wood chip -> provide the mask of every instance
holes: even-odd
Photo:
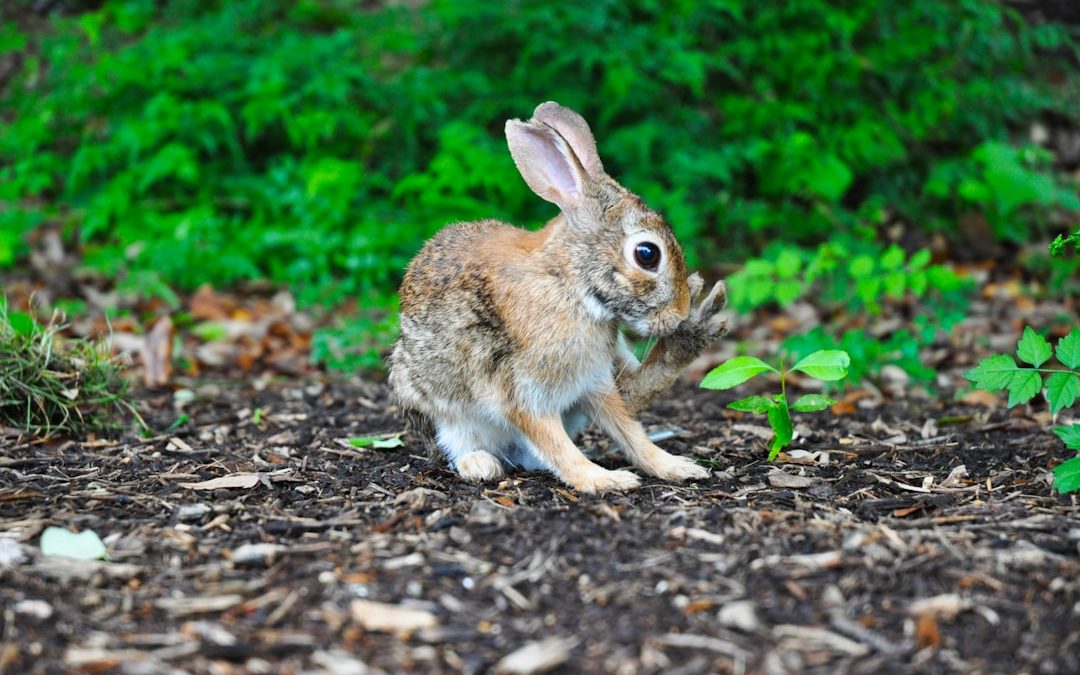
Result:
[[[225,595],[170,598],[161,598],[153,602],[155,606],[172,615],[177,616],[206,613],[221,612],[241,603],[244,598],[238,594],[225,594]]]
[[[196,490],[237,489],[250,489],[260,482],[260,477],[259,473],[239,472],[216,478],[194,483],[180,483],[180,487]]]
[[[818,479],[812,477],[789,474],[780,470],[776,470],[769,473],[767,478],[771,486],[779,488],[792,489],[801,489],[810,487],[817,483]]]
[[[817,627],[786,624],[774,626],[773,633],[775,637],[787,643],[789,647],[802,651],[813,651],[823,647],[852,656],[862,656],[870,652],[870,648],[832,631]]]
[[[495,666],[495,673],[506,675],[528,675],[545,672],[560,666],[569,659],[571,649],[576,645],[576,641],[559,638],[550,638],[529,643],[502,658]]]
[[[916,616],[928,615],[946,619],[951,619],[961,612],[970,607],[970,603],[963,599],[958,593],[948,593],[913,601],[908,608],[909,614]]]
[[[426,628],[433,628],[438,624],[437,617],[427,610],[409,608],[385,603],[357,599],[350,602],[350,613],[354,622],[365,629],[378,632],[407,633]]]

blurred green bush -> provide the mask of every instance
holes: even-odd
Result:
[[[537,103],[551,98],[579,110],[592,122],[608,170],[666,215],[686,245],[692,265],[758,250],[775,241],[816,246],[840,233],[869,237],[890,213],[919,228],[949,231],[961,213],[976,208],[1001,239],[1022,241],[1041,231],[1047,209],[1080,207],[1076,194],[1055,182],[1045,150],[1010,146],[1011,133],[1048,113],[1077,121],[1075,71],[1061,56],[1076,53],[1066,29],[1052,24],[1029,26],[1012,9],[987,1],[921,2],[794,0],[787,2],[611,0],[563,3],[438,0],[401,3],[334,0],[110,0],[96,10],[50,18],[46,29],[9,19],[0,28],[0,55],[15,56],[19,65],[0,93],[0,268],[24,255],[23,233],[43,222],[59,222],[82,243],[86,265],[117,275],[158,275],[165,283],[183,288],[261,278],[292,287],[302,302],[334,304],[355,296],[366,306],[389,306],[402,270],[424,239],[449,222],[487,216],[533,225],[553,215],[551,207],[529,194],[504,147],[503,120],[528,116]]]

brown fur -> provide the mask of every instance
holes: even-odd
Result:
[[[679,480],[704,474],[689,461],[667,454],[650,442],[633,416],[676,377],[679,371],[719,333],[711,298],[691,313],[692,296],[701,289],[700,277],[687,278],[682,251],[664,220],[604,173],[585,120],[556,104],[542,104],[532,122],[509,122],[506,129],[512,153],[527,182],[539,195],[559,205],[563,213],[534,233],[491,220],[448,226],[427,243],[408,268],[400,292],[401,336],[390,358],[390,384],[420,437],[435,441],[462,473],[478,479],[499,474],[497,460],[510,461],[519,450],[539,459],[568,484],[584,491],[633,488],[638,479],[628,472],[604,470],[583,457],[564,429],[564,416],[583,409],[622,446],[631,462],[649,474]],[[621,343],[620,320],[644,333],[663,337],[640,368]],[[642,270],[629,253],[637,241],[652,241],[663,251],[657,271]],[[525,449],[502,447],[521,443]]]

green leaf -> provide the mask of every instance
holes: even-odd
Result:
[[[1020,360],[1037,368],[1047,361],[1052,356],[1052,349],[1050,343],[1041,335],[1035,331],[1030,326],[1026,326],[1022,337],[1018,344],[1017,350],[1017,354]]]
[[[1018,369],[1011,378],[1008,387],[1009,395],[1008,408],[1027,402],[1039,393],[1042,388],[1042,378],[1040,373],[1034,370],[1026,369]]]
[[[899,246],[893,243],[885,252],[881,257],[880,262],[881,269],[886,270],[899,270],[903,265],[905,257],[904,250]]]
[[[1080,490],[1080,456],[1069,459],[1053,469],[1054,481],[1054,486],[1059,492],[1064,493]]]
[[[40,545],[42,555],[70,558],[80,560],[94,560],[107,558],[107,550],[99,536],[92,530],[74,533],[60,527],[50,526],[41,534]]]
[[[781,450],[785,447],[790,444],[793,436],[793,431],[788,408],[785,403],[781,402],[771,407],[768,411],[768,419],[775,433],[774,437],[770,445],[769,461],[773,461]]]
[[[378,436],[356,437],[349,439],[349,444],[354,447],[369,447],[375,449],[390,449],[404,446],[404,442],[401,439],[401,433]]]
[[[705,376],[700,386],[709,389],[729,389],[745,382],[762,372],[769,371],[777,372],[775,368],[755,357],[743,356],[733,358],[715,368]]]
[[[767,412],[774,404],[769,398],[762,396],[751,396],[733,402],[728,404],[727,407],[734,410],[759,414]]]
[[[908,263],[908,267],[913,270],[920,270],[926,267],[931,259],[931,253],[929,249],[923,248],[913,254]]]
[[[1019,369],[1013,358],[1006,354],[1000,354],[982,359],[976,367],[964,373],[965,378],[973,382],[975,387],[992,392],[1006,388]]]
[[[6,318],[13,331],[18,335],[25,337],[29,337],[41,333],[41,327],[30,313],[14,311],[6,313]]]
[[[835,400],[825,396],[817,394],[808,394],[799,398],[793,403],[791,408],[799,412],[813,412],[823,410],[835,404]]]
[[[1062,410],[1071,406],[1080,395],[1080,375],[1070,372],[1058,372],[1051,375],[1046,382],[1046,398],[1050,404],[1051,412],[1054,416]]]
[[[1067,335],[1059,340],[1056,349],[1056,355],[1059,362],[1067,368],[1074,369],[1080,367],[1080,328],[1074,327]]]
[[[850,357],[846,351],[838,350],[820,350],[806,356],[797,363],[791,370],[804,372],[814,378],[825,381],[833,381],[841,379],[846,376],[850,365]]]
[[[1080,424],[1073,424],[1070,426],[1060,426],[1054,427],[1053,431],[1064,443],[1068,448],[1080,451]]]

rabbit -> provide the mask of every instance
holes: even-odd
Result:
[[[605,173],[591,130],[581,115],[552,101],[538,105],[529,121],[509,120],[504,127],[510,153],[525,182],[538,196],[557,205],[562,213],[535,232],[492,220],[451,224],[431,238],[408,266],[400,290],[400,335],[388,359],[390,388],[413,428],[437,448],[463,479],[476,482],[499,479],[511,468],[548,471],[582,494],[638,488],[641,478],[630,470],[607,470],[587,459],[571,439],[590,419],[619,445],[630,462],[647,475],[675,481],[706,478],[708,471],[687,458],[671,455],[651,442],[635,416],[725,330],[718,313],[726,301],[725,285],[718,281],[696,308],[691,305],[705,284],[698,274],[687,277],[683,252],[664,219]],[[639,364],[619,329],[622,322],[641,335],[660,337],[648,356]]]

